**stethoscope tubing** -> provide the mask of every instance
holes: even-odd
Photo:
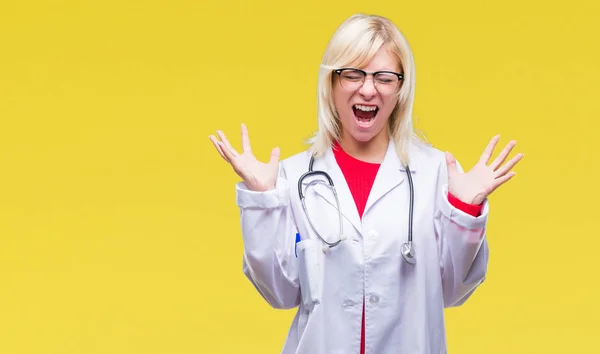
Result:
[[[325,171],[313,170],[314,160],[314,156],[311,156],[308,171],[301,176],[298,181],[298,191],[304,212],[311,227],[321,241],[326,244],[329,248],[337,246],[342,241],[345,239],[343,232],[343,223],[340,205],[338,195],[331,177]],[[302,185],[303,180],[314,175],[321,175],[327,179],[328,185],[332,190],[334,194],[338,211],[340,239],[335,242],[328,242],[319,234],[308,213],[305,201],[305,196],[303,192]],[[409,193],[410,197],[409,202],[408,238],[408,254],[409,258],[415,258],[412,254],[412,243],[413,239],[412,235],[413,229],[414,187],[412,177],[409,166],[405,166],[409,184]],[[324,181],[314,180],[308,183],[307,188],[313,184],[324,183]]]

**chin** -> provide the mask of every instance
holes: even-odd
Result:
[[[366,143],[372,140],[377,136],[379,132],[376,131],[372,132],[366,132],[356,131],[351,134],[354,140],[355,140],[362,143]]]

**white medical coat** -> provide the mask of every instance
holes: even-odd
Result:
[[[320,302],[310,311],[303,307],[295,248],[297,231],[305,239],[318,239],[309,224],[301,204],[297,184],[300,176],[307,171],[310,157],[309,152],[302,152],[281,161],[275,190],[263,192],[250,191],[242,182],[236,185],[236,200],[241,212],[241,226],[244,246],[243,271],[264,299],[275,308],[288,309],[298,307],[282,350],[282,354],[351,354],[360,352],[363,293],[365,301],[366,335],[366,354],[438,354],[447,352],[443,308],[462,305],[485,279],[488,262],[488,247],[485,235],[489,207],[486,199],[480,216],[473,217],[453,207],[447,199],[447,170],[444,153],[432,147],[411,143],[410,161],[414,190],[413,244],[416,255],[416,264],[412,265],[405,262],[401,255],[401,246],[408,238],[409,186],[405,170],[395,152],[394,142],[390,141],[387,152],[376,177],[361,220],[348,186],[331,150],[315,160],[314,169],[326,171],[332,179],[338,193],[343,217],[343,231],[348,239],[326,253],[319,252],[319,284]],[[338,214],[334,197],[326,185],[316,184],[306,190],[306,205],[315,226],[324,239],[334,241],[338,236]]]

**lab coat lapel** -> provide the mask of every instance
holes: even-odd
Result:
[[[377,174],[366,204],[364,212],[365,216],[371,207],[380,199],[393,189],[403,183],[407,177],[406,176],[406,170],[397,154],[394,142],[390,140],[386,154]],[[411,165],[410,167],[411,173],[415,173],[415,168]]]
[[[362,229],[361,221],[352,195],[346,180],[336,160],[331,148],[329,148],[322,158],[322,162],[318,163],[319,158],[315,160],[314,169],[317,170],[322,169],[329,174],[334,184],[338,197],[342,214],[355,228],[360,233]],[[336,202],[335,198],[325,185],[317,184],[315,187],[315,191],[323,198],[332,205],[337,208]]]

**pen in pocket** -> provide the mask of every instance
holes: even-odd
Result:
[[[300,241],[301,243],[301,238],[300,233],[296,233],[295,250],[296,259],[298,257],[297,252],[297,245]]]

